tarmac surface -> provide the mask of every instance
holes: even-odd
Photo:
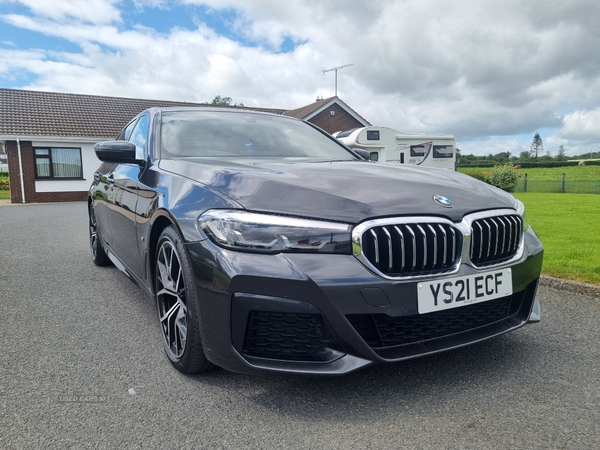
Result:
[[[198,376],[185,376],[173,369],[164,355],[154,308],[142,292],[114,267],[98,268],[90,261],[85,203],[0,206],[0,449],[83,448],[194,448],[455,449],[600,449],[600,296],[595,286],[578,291],[568,284],[545,278],[537,293],[542,309],[542,321],[485,342],[449,352],[400,363],[381,365],[339,378],[257,377],[230,373],[218,368]]]

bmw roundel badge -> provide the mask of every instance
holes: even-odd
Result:
[[[445,197],[438,195],[433,195],[433,200],[440,205],[448,208],[452,208],[454,205],[452,201]]]

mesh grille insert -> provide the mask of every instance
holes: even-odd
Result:
[[[266,311],[252,311],[250,314],[244,348],[244,353],[250,356],[265,358],[294,360],[299,361],[317,361],[330,359],[332,349],[336,348],[336,341],[321,314],[309,314]]]
[[[392,317],[383,314],[367,315],[347,315],[348,319],[364,340],[373,348],[382,348],[407,344],[418,342],[464,331],[504,319],[514,312],[510,310],[512,295],[502,298],[472,305],[426,314],[408,316]]]

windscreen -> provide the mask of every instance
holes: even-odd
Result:
[[[161,139],[162,143],[162,158],[170,159],[207,157],[212,158],[244,157],[295,160],[353,160],[358,159],[343,147],[310,126],[298,120],[281,117],[241,112],[205,111],[173,111],[162,113]]]

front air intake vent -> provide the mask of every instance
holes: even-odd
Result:
[[[326,321],[321,314],[313,314],[289,313],[269,311],[252,311],[250,314],[243,353],[249,356],[264,358],[299,361],[326,361],[332,358],[333,351],[338,347],[336,341]]]
[[[515,302],[511,310],[512,295],[499,299],[432,313],[409,316],[392,317],[382,314],[376,314],[348,315],[347,318],[364,340],[374,349],[390,347],[425,341],[465,331],[504,319],[516,312],[520,303]]]

